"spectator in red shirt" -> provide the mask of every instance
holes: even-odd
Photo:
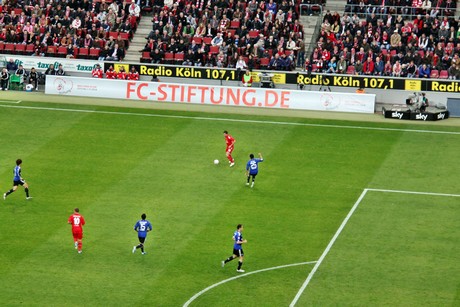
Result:
[[[374,71],[374,63],[372,57],[369,56],[365,62],[364,61],[362,72],[365,75],[373,75]]]

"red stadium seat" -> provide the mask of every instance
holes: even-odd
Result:
[[[212,54],[218,54],[219,52],[219,46],[210,46],[210,48],[209,52]]]
[[[15,50],[15,44],[11,43],[6,43],[4,47],[4,51],[5,53],[14,54]]]
[[[269,58],[261,58],[260,61],[260,67],[261,69],[266,68],[268,67],[270,60]]]
[[[28,44],[26,47],[26,54],[28,55],[32,55],[34,52],[34,48],[35,48],[33,44]]]
[[[433,69],[432,71],[431,69],[430,78],[439,78],[439,71],[435,69]]]
[[[51,57],[56,55],[57,49],[57,47],[55,46],[48,46],[47,49],[46,55],[48,56],[52,56]]]
[[[142,54],[142,56],[140,60],[141,63],[149,63],[151,62],[151,58],[150,53],[149,51],[143,51]]]
[[[1,53],[4,49],[5,43],[2,41],[0,41],[0,51]]]
[[[98,59],[99,57],[100,52],[100,48],[91,48],[89,51],[89,57],[92,59]]]
[[[259,36],[259,31],[257,30],[253,30],[249,31],[249,37],[251,38],[255,38]]]
[[[203,39],[203,43],[207,45],[210,45],[212,40],[212,38],[210,37],[204,37]]]
[[[201,37],[193,37],[193,39],[192,39],[197,45],[201,45],[203,40]]]
[[[442,79],[448,79],[448,71],[446,70],[441,70],[439,74],[439,78]]]
[[[350,64],[347,68],[346,74],[350,74],[351,75],[355,74],[355,66],[351,65]]]
[[[57,55],[60,57],[66,57],[67,53],[67,48],[64,46],[59,46],[57,50]]]
[[[230,28],[233,29],[238,29],[240,26],[240,22],[237,20],[233,20],[235,21],[231,21],[230,24]]]
[[[176,53],[174,57],[174,62],[175,60],[176,64],[182,64],[182,61],[183,63],[185,57],[184,53]]]
[[[15,49],[16,53],[16,54],[20,54],[22,55],[26,54],[26,45],[24,44],[17,44]]]
[[[85,59],[87,59],[89,56],[89,52],[88,48],[82,47],[78,49],[78,58]]]
[[[172,64],[174,60],[174,53],[170,52],[166,52],[164,56],[164,62],[167,64]]]

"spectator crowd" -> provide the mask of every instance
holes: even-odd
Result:
[[[336,12],[332,13],[328,10],[324,15],[321,30],[312,53],[305,63],[305,70],[328,73],[417,78],[439,78],[460,79],[460,26],[459,21],[455,19],[456,1],[451,0],[421,1],[372,0],[366,1],[348,0],[342,17]]]
[[[142,56],[153,63],[161,63],[168,59],[167,54],[180,55],[179,63],[186,66],[225,67],[236,68],[239,61],[242,69],[266,68],[280,70],[293,70],[296,66],[303,67],[305,51],[303,28],[299,22],[299,1],[291,0],[251,0],[247,1],[233,0],[199,0],[159,1],[155,0],[152,7],[152,29],[142,52],[148,56]]]
[[[132,37],[140,18],[141,7],[134,2],[110,2],[103,0],[94,1],[88,0],[69,0],[65,1],[37,0],[4,0],[0,12],[0,42],[18,45],[26,45],[30,46],[31,55],[38,56],[53,55],[59,47],[67,58],[75,58],[82,48],[87,55],[89,50],[96,50],[99,60],[108,59],[118,61],[123,59],[127,46],[128,39],[122,38],[122,34]]]

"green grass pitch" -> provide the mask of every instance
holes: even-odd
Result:
[[[32,200],[26,201],[22,187],[0,203],[0,305],[5,306],[139,306],[182,306],[200,291],[213,287],[192,301],[189,306],[288,306],[292,301],[365,188],[441,193],[458,195],[460,127],[363,122],[153,110],[24,102],[15,105],[2,102],[0,106],[0,189],[2,193],[11,188],[14,160],[23,158],[23,176],[30,185]],[[324,259],[297,302],[297,306],[460,306],[459,240],[460,197],[399,193],[369,192],[362,200]],[[220,262],[232,253],[232,232],[238,223],[245,224],[245,271],[252,274],[238,275],[235,260],[221,269]],[[87,222],[84,229],[83,254],[76,254],[67,218],[77,206]],[[146,242],[146,255],[130,252],[138,240],[132,226],[146,212],[154,227]],[[244,168],[249,154],[259,152],[265,157],[253,190],[245,186]],[[234,155],[237,164],[230,169],[225,158],[224,129],[237,139]],[[215,158],[222,162],[217,166],[212,163]]]

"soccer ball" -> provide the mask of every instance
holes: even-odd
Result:
[[[33,90],[34,86],[31,84],[27,84],[26,86],[26,90],[27,92],[31,92]]]
[[[219,160],[215,159],[214,162],[215,165],[218,165],[219,164]]]

